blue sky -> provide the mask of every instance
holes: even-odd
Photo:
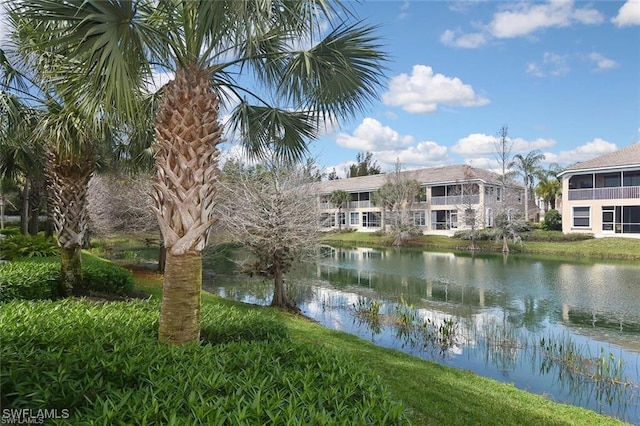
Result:
[[[341,175],[359,152],[371,151],[383,171],[391,171],[397,159],[407,169],[465,163],[484,168],[496,168],[494,143],[496,133],[505,124],[514,143],[513,154],[539,149],[546,155],[545,163],[556,162],[566,165],[592,158],[640,141],[640,0],[612,1],[469,1],[368,1],[350,4],[366,22],[380,26],[379,34],[390,56],[386,81],[378,99],[362,114],[333,128],[310,145],[311,155],[326,172],[334,169]],[[8,31],[0,15],[0,41]],[[237,151],[226,143],[227,155]]]
[[[312,143],[311,152],[321,166],[342,172],[360,151],[371,151],[384,172],[391,170],[397,158],[406,169],[466,163],[485,168],[496,168],[494,149],[495,134],[506,124],[514,141],[513,154],[539,149],[547,156],[546,162],[558,162],[565,165],[595,157],[640,141],[640,0],[578,2],[562,1],[514,2],[480,1],[451,2],[445,1],[373,1],[353,5],[360,17],[380,26],[380,34],[390,55],[388,78],[380,98],[366,112]]]

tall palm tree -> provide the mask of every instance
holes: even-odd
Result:
[[[37,48],[35,42],[48,41],[52,25],[39,27],[25,20],[16,10],[12,10],[10,17],[13,30],[11,51],[1,51],[0,66],[3,78],[0,82],[0,90],[13,91],[20,104],[27,105],[31,115],[16,115],[10,127],[15,129],[7,136],[21,135],[19,144],[24,147],[32,145],[41,148],[38,166],[41,175],[46,175],[49,213],[54,225],[61,254],[61,273],[58,291],[60,296],[67,296],[82,291],[81,249],[87,227],[86,202],[88,183],[96,167],[101,144],[110,132],[104,131],[112,126],[106,124],[107,114],[89,116],[86,111],[78,108],[79,100],[85,93],[82,85],[74,84],[74,91],[68,91],[67,81],[79,81],[77,72],[72,72],[77,63],[68,62],[65,57],[45,48]],[[38,120],[28,119],[35,116]],[[7,60],[10,54],[12,61]]]
[[[533,150],[524,156],[520,154],[515,155],[513,160],[509,164],[508,168],[514,168],[517,173],[523,178],[523,182],[525,187],[524,198],[525,210],[524,208],[525,220],[527,223],[529,219],[529,196],[533,187],[534,180],[540,164],[546,156],[538,150]]]
[[[229,128],[240,133],[247,152],[256,157],[271,155],[297,161],[305,153],[308,139],[316,136],[322,121],[330,118],[350,116],[361,110],[376,96],[382,80],[382,64],[385,59],[369,25],[348,23],[353,13],[340,3],[323,0],[243,1],[113,0],[108,2],[95,0],[21,0],[13,3],[11,8],[25,18],[37,22],[53,21],[59,24],[48,43],[84,64],[86,82],[98,96],[83,98],[80,103],[84,109],[98,109],[102,106],[112,107],[132,121],[136,118],[137,93],[151,77],[153,69],[173,72],[174,77],[163,89],[163,101],[155,121],[155,148],[157,175],[155,182],[156,213],[167,252],[159,335],[161,341],[177,344],[199,341],[202,253],[213,218],[212,213],[217,191],[219,145],[223,138],[218,114],[221,101],[227,109],[237,102],[230,115]]]

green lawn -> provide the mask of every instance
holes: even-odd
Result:
[[[555,403],[541,396],[531,394],[509,385],[479,376],[474,373],[450,368],[393,350],[379,347],[352,335],[327,329],[305,318],[278,311],[277,315],[287,326],[294,341],[318,350],[328,349],[345,355],[380,377],[394,400],[399,401],[408,409],[413,423],[421,425],[592,425],[623,424],[618,421],[581,408]],[[233,306],[239,309],[270,314],[274,309],[243,304],[203,293],[203,305]],[[156,297],[160,296],[160,276],[151,274],[144,276],[138,274],[137,281],[140,289]]]

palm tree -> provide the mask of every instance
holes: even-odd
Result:
[[[342,223],[341,218],[342,209],[347,206],[350,200],[350,195],[348,192],[341,190],[336,190],[331,193],[329,198],[331,203],[332,203],[337,207],[338,211],[338,221],[339,229],[341,232],[341,227]]]
[[[540,164],[546,156],[538,150],[534,150],[523,156],[520,154],[515,155],[513,160],[508,165],[509,168],[515,168],[515,170],[519,175],[523,177],[523,182],[525,187],[524,198],[525,210],[524,208],[525,222],[528,222],[529,218],[529,195],[533,187],[534,180]]]
[[[558,176],[564,169],[558,163],[551,163],[546,169],[544,168],[539,169],[537,173],[538,183],[535,188],[535,193],[545,202],[545,212],[549,210],[549,208],[556,209],[556,200],[561,197],[562,190],[562,186]]]
[[[98,96],[80,99],[83,109],[98,110],[103,106],[112,107],[131,121],[135,121],[137,95],[144,83],[151,78],[152,69],[174,72],[174,78],[163,87],[163,101],[155,121],[155,148],[157,175],[155,181],[156,212],[167,251],[159,334],[160,340],[176,344],[199,341],[200,299],[202,272],[202,251],[206,243],[217,192],[219,145],[223,138],[218,112],[221,102],[227,107],[237,102],[231,113],[228,127],[242,135],[242,142],[248,154],[261,158],[268,155],[297,161],[306,153],[307,140],[316,136],[322,120],[350,116],[363,109],[376,95],[382,81],[382,62],[386,59],[373,35],[374,29],[361,23],[350,24],[345,17],[354,16],[343,4],[323,0],[261,1],[194,1],[152,0],[124,1],[72,0],[61,2],[46,0],[23,0],[12,3],[12,9],[33,22],[56,22],[49,45],[83,63],[86,82]],[[257,89],[264,89],[270,96],[259,96]],[[319,36],[327,26],[331,29],[326,35]]]

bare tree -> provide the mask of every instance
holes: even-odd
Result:
[[[252,253],[256,260],[252,263],[243,265],[245,272],[253,273],[273,279],[274,285],[273,306],[297,311],[297,307],[287,296],[284,277],[294,261],[299,260],[315,252],[315,244],[319,239],[320,224],[314,185],[303,171],[295,167],[279,164],[240,169],[231,176],[224,176],[222,180],[222,191],[220,201],[216,208],[219,224],[230,235]]]
[[[501,238],[503,243],[503,252],[509,253],[508,240],[510,238],[516,239],[517,235],[518,224],[514,223],[517,200],[519,196],[518,191],[514,189],[512,184],[510,184],[513,173],[509,169],[511,162],[511,154],[514,142],[508,135],[508,126],[503,124],[497,135],[497,140],[494,147],[499,170],[501,171],[501,178],[500,199],[498,204],[494,222],[494,226],[498,231],[498,238]]]
[[[390,211],[391,231],[395,238],[393,244],[395,246],[401,246],[415,228],[411,216],[411,208],[418,198],[420,191],[420,183],[414,179],[410,179],[408,175],[402,172],[401,163],[397,161],[395,167],[395,171],[387,175],[387,181],[379,190],[374,193],[374,202],[381,207],[384,216],[384,212],[388,209]],[[383,224],[386,219],[383,216]]]
[[[90,226],[93,231],[100,233],[130,233],[134,234],[159,232],[159,228],[152,209],[153,201],[151,196],[152,178],[150,174],[127,175],[122,173],[113,172],[108,174],[94,176],[90,181],[88,195],[88,211],[90,219]]]
[[[464,225],[470,231],[471,241],[469,249],[475,251],[479,249],[476,241],[479,227],[482,225],[483,207],[480,203],[480,188],[477,182],[472,181],[477,178],[471,166],[465,164],[463,172],[463,179],[457,184],[457,192],[459,192],[460,205],[458,206],[458,210],[463,212],[464,218]]]

